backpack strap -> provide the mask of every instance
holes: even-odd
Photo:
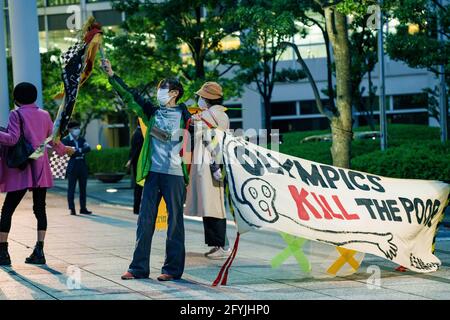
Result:
[[[17,113],[19,117],[20,129],[21,136],[24,136],[23,121],[23,119],[19,111],[20,110],[16,110],[16,114]]]

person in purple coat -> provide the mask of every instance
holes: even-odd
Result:
[[[46,191],[53,186],[53,180],[47,150],[45,150],[43,156],[35,160],[30,160],[25,169],[9,168],[6,163],[6,154],[8,147],[16,145],[21,135],[21,121],[23,126],[24,138],[36,149],[52,134],[53,123],[48,112],[41,109],[35,104],[37,97],[37,88],[32,84],[23,82],[16,86],[13,94],[15,103],[18,108],[10,113],[8,125],[6,131],[0,131],[0,145],[1,149],[0,162],[0,192],[7,192],[1,211],[0,224],[0,265],[10,265],[11,261],[8,251],[8,235],[10,231],[12,217],[16,209],[28,190],[33,192],[33,209],[37,222],[37,242],[32,254],[26,259],[25,263],[36,264],[46,264],[43,248],[47,228],[46,205]],[[73,149],[65,146],[61,143],[50,143],[59,155],[73,154]]]

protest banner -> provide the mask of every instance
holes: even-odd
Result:
[[[247,141],[243,138],[224,133],[222,141],[223,147],[223,159],[227,174],[231,203],[240,235],[251,230],[262,228],[269,228],[276,231],[348,249],[371,254],[387,259],[416,272],[429,272],[438,270],[441,262],[433,253],[433,241],[438,223],[443,215],[450,189],[450,185],[440,181],[433,181],[389,178],[309,161],[269,150]]]

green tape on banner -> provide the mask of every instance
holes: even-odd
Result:
[[[286,233],[279,233],[288,246],[285,249],[272,259],[271,264],[272,268],[277,268],[281,266],[290,256],[294,256],[298,264],[303,272],[308,273],[311,271],[311,265],[309,261],[305,255],[303,251],[303,247],[307,240],[302,238],[296,237]]]

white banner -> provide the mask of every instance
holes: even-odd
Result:
[[[367,253],[382,257],[417,272],[427,272],[436,271],[441,264],[440,260],[431,252],[437,225],[442,217],[450,190],[450,185],[439,181],[432,181],[388,178],[313,162],[272,151],[225,133],[223,141],[224,152],[223,158],[227,173],[232,203],[240,233],[263,227],[301,237]]]

